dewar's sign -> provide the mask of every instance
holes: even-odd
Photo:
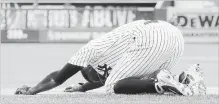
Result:
[[[191,36],[203,36],[218,36],[219,30],[218,31],[219,25],[219,16],[218,12],[219,8],[218,7],[202,8],[196,8],[198,9],[192,8],[193,9],[185,8],[177,8],[169,7],[167,10],[167,21],[168,21],[175,25],[179,27],[184,34],[184,35]]]

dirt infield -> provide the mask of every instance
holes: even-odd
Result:
[[[51,94],[27,96],[23,95],[19,96],[11,95],[7,95],[1,96],[1,104],[218,104],[218,95],[196,96],[193,96],[189,97],[183,96],[163,95],[155,95],[157,94],[151,95],[144,94],[134,95],[118,95],[112,94],[92,93],[70,93],[68,94]]]

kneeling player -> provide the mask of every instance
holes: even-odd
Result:
[[[152,83],[155,80],[149,80],[149,78],[153,78],[156,74],[162,70],[170,70],[176,63],[179,59],[183,52],[184,48],[184,40],[182,34],[176,27],[164,21],[137,20],[139,21],[132,22],[119,27],[112,31],[98,38],[91,41],[83,47],[75,54],[74,54],[69,62],[60,70],[54,72],[50,74],[43,80],[35,86],[30,88],[26,88],[26,91],[22,92],[22,88],[17,90],[15,94],[34,94],[51,89],[63,83],[69,78],[76,73],[81,70],[88,70],[90,67],[96,71],[97,77],[92,80],[84,85],[89,87],[84,87],[84,91],[91,89],[96,87],[96,88],[104,85],[107,93],[124,93],[120,90],[125,86],[135,87],[133,83],[141,83],[142,79],[146,79],[147,84],[143,85],[137,90],[129,93],[137,93],[142,92],[142,88],[147,86],[147,89],[155,89],[148,83]],[[89,78],[89,73],[88,76],[84,75]],[[99,80],[95,79],[98,78]],[[149,90],[154,91],[156,90]]]

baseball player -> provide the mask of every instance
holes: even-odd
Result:
[[[53,72],[50,74],[34,87],[25,87],[19,88],[14,94],[24,94],[31,95],[39,93],[53,88],[60,85],[73,75],[80,71],[84,77],[88,82],[82,85],[82,87],[78,90],[82,91],[86,91],[100,87],[105,86],[106,92],[111,93],[122,93],[126,94],[143,93],[155,93],[159,92],[160,87],[156,87],[154,77],[155,79],[161,70],[169,70],[176,64],[180,57],[183,53],[184,47],[184,41],[183,37],[181,33],[177,28],[170,24],[164,21],[156,20],[139,20],[124,25],[119,27],[108,33],[96,39],[92,40],[83,47],[76,53],[72,57],[66,65],[60,70]],[[167,82],[177,90],[178,94],[185,95],[180,88],[172,84],[172,82],[168,82],[168,80],[157,80],[160,82]],[[164,77],[169,76],[168,74],[164,74]]]

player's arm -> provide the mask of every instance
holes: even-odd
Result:
[[[104,84],[101,82],[87,82],[85,83],[80,83],[77,85],[70,86],[65,89],[64,92],[84,92],[98,88],[103,86]]]
[[[88,82],[87,82],[84,84],[75,85],[67,87],[65,90],[65,92],[75,92],[79,91],[80,92],[85,92],[89,90],[95,89],[103,86],[105,82],[106,78],[101,75],[98,73],[96,71],[91,65],[88,65],[88,66],[82,69],[81,71],[82,75]]]
[[[49,90],[60,85],[73,75],[83,68],[84,67],[74,65],[67,63],[61,70],[53,72],[46,77],[39,83],[35,86],[29,89],[25,94],[31,95],[36,94],[40,92],[42,92],[48,90]]]
[[[95,89],[103,86],[104,84],[103,83],[99,81],[100,82],[91,82],[93,83],[89,82],[88,82],[82,85],[80,90],[84,92],[87,91]]]

